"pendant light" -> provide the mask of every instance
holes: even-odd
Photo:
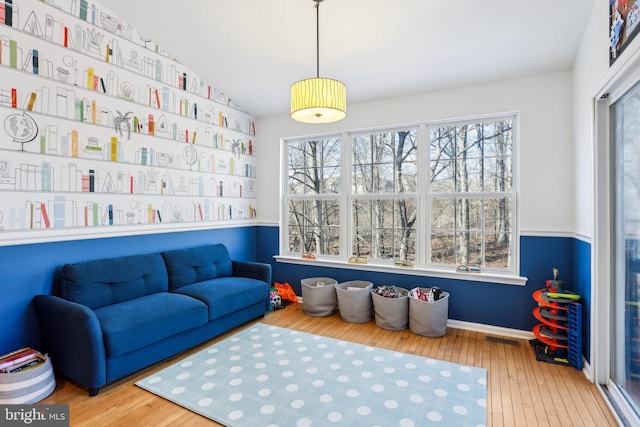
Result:
[[[345,84],[337,80],[326,78],[321,78],[319,74],[319,9],[320,3],[324,0],[313,0],[316,4],[316,42],[317,77],[303,80],[294,83],[291,87],[291,116],[294,120],[307,123],[328,123],[341,120],[346,117],[346,88]]]

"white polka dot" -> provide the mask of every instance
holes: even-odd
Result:
[[[408,386],[408,382],[405,380],[398,380],[394,383],[399,387],[406,387]]]
[[[404,418],[399,421],[399,426],[402,427],[415,427],[415,424],[413,420]]]
[[[242,367],[237,365],[235,366],[234,366],[230,368],[230,372],[235,373],[240,372],[242,369]]]
[[[256,377],[256,381],[260,382],[264,382],[268,380],[269,378],[269,376],[265,374],[261,374]]]
[[[240,338],[238,337],[232,337],[230,340],[230,342],[239,342],[240,340]]]
[[[345,383],[349,382],[349,377],[345,375],[344,375],[337,377],[337,381],[341,383]]]
[[[302,338],[296,338],[292,341],[295,343],[299,343],[303,341]]]
[[[384,402],[384,406],[389,409],[396,409],[398,406],[398,402],[394,400],[387,400]]]
[[[215,384],[211,382],[205,382],[201,387],[202,390],[209,390],[215,387]]]
[[[238,420],[243,417],[243,412],[239,410],[234,410],[228,414],[228,418],[231,420],[235,421]]]
[[[237,386],[241,384],[242,382],[242,380],[238,378],[239,379],[232,379],[229,383],[229,385],[233,386]]]
[[[405,356],[404,353],[401,353],[397,352],[392,355],[396,358],[403,358]]]
[[[249,338],[252,340],[256,340],[260,339],[260,336],[258,335],[254,335]]]
[[[486,408],[486,400],[484,399],[478,399],[476,402],[477,405],[481,407]]]
[[[258,395],[261,397],[266,397],[270,395],[271,395],[271,389],[267,388],[265,388],[258,391]]]
[[[304,405],[304,401],[300,399],[295,399],[297,400],[293,400],[290,405],[293,409],[298,409],[303,407]]]
[[[265,405],[260,408],[260,412],[263,414],[267,415],[271,414],[275,412],[275,406],[271,405]]]
[[[467,373],[472,371],[472,369],[470,367],[466,366],[462,366],[458,369],[463,372],[467,372]]]
[[[283,344],[283,341],[277,340],[279,341],[274,341],[273,344],[275,346],[279,346]]]
[[[289,378],[294,376],[294,372],[290,370],[285,370],[287,371],[283,371],[281,375],[285,378]]]
[[[242,357],[241,355],[235,355],[229,358],[230,361],[237,361],[243,358]]]
[[[217,362],[219,360],[216,358],[210,358],[205,361],[206,364],[213,364]]]
[[[341,365],[337,363],[333,363],[328,367],[333,370],[337,370],[341,368]]]
[[[352,361],[352,365],[357,366],[361,366],[365,363],[363,361],[359,359],[356,359]]]
[[[262,369],[266,367],[266,363],[262,362],[261,362],[254,364],[254,368],[258,369]]]
[[[286,350],[281,349],[279,350],[278,350],[274,353],[277,355],[282,355],[286,354]]]
[[[370,407],[366,406],[359,406],[356,411],[357,411],[358,415],[365,416],[372,414],[370,413],[372,412]]]
[[[353,398],[359,396],[359,391],[355,389],[348,389],[346,393],[347,396]]]
[[[298,384],[290,384],[286,386],[286,390],[290,392],[294,392],[298,390],[299,388]]]
[[[286,359],[281,359],[283,360],[278,361],[278,364],[281,366],[285,366],[289,364],[290,362],[290,361]]]
[[[258,349],[256,348],[261,348],[262,346],[262,344],[260,343],[255,343],[251,345],[251,348]]]
[[[215,375],[217,371],[213,369],[208,369],[210,370],[206,370],[203,374],[205,376],[211,376]]]
[[[206,397],[208,398],[203,398],[198,401],[198,405],[201,406],[208,406],[212,404],[213,400],[213,399]]]
[[[301,362],[302,361],[306,363],[311,361],[312,359],[313,358],[309,356],[305,356],[301,358]]]
[[[452,376],[451,372],[446,370],[443,370],[439,372],[442,377],[449,378]]]
[[[217,353],[218,351],[218,349],[216,348],[211,348],[213,349],[209,349],[207,352],[207,353],[212,354]]]
[[[184,368],[189,367],[193,365],[193,362],[191,361],[186,361],[180,364],[180,366]]]
[[[442,416],[439,412],[431,411],[427,413],[427,418],[431,421],[440,421],[442,420]]]
[[[448,396],[448,394],[446,390],[442,389],[436,389],[435,391],[434,389],[434,394],[439,397],[444,397]]]
[[[384,361],[384,357],[380,356],[375,356],[374,358],[373,356],[373,361],[378,362],[382,362]]]
[[[273,333],[269,336],[273,337],[277,337],[280,336],[280,333]]]
[[[327,344],[323,343],[320,344],[316,347],[320,349],[325,349],[327,348]]]
[[[414,369],[418,366],[416,364],[412,363],[406,363],[405,366],[407,369]]]
[[[332,359],[334,356],[334,354],[329,352],[323,354],[323,358],[328,359]]]
[[[436,360],[427,358],[426,360],[425,358],[425,363],[429,365],[433,365],[437,364],[437,361]]]
[[[151,377],[148,381],[149,384],[154,384],[158,383],[162,381],[162,377],[158,376]]]
[[[466,415],[468,411],[467,410],[466,408],[460,405],[457,405],[452,408],[455,413],[461,415]]]
[[[486,378],[480,378],[479,380],[478,378],[478,383],[482,385],[486,385]]]
[[[332,395],[328,394],[324,394],[320,396],[319,401],[323,403],[328,403],[332,401],[333,399]]]
[[[180,386],[182,387],[176,387],[171,390],[171,394],[177,395],[183,393],[186,389],[187,388]]]
[[[297,348],[297,351],[300,352],[304,352],[308,350],[308,348],[304,346],[301,346]]]
[[[463,391],[465,392],[470,390],[470,386],[466,384],[458,384],[457,386],[458,390]]]
[[[419,381],[427,383],[431,381],[431,380],[430,376],[426,375],[421,375],[418,377]]]
[[[424,400],[423,396],[416,394],[412,394],[411,396],[410,394],[409,400],[414,403],[416,403],[418,404],[423,402]]]
[[[313,340],[318,341],[322,339],[322,336],[316,335],[315,334],[312,338]]]
[[[371,390],[377,393],[383,392],[385,387],[379,384],[376,384],[371,387]]]
[[[362,371],[361,374],[362,377],[365,378],[371,378],[373,375],[374,374],[370,371]]]
[[[302,418],[298,420],[296,424],[296,427],[307,427],[311,426],[312,423],[310,419],[306,418]]]
[[[325,382],[323,381],[325,380],[319,379],[312,381],[312,385],[315,387],[320,387],[324,386]]]
[[[349,349],[344,351],[344,354],[348,356],[353,356],[351,355],[355,354],[355,351],[351,349]]]
[[[238,351],[242,348],[239,346],[231,346],[230,349],[232,351]]]
[[[370,346],[366,346],[364,350],[367,352],[371,352],[375,351],[375,348]]]
[[[318,372],[318,369],[315,367],[308,367],[306,370],[306,372],[310,374],[314,374]]]
[[[392,374],[396,372],[395,368],[391,367],[386,367],[385,366],[384,371],[387,374]]]
[[[347,345],[347,342],[345,341],[340,341],[336,344],[338,344],[338,346],[343,346]]]
[[[236,401],[242,400],[243,396],[242,393],[234,393],[229,396],[229,400],[233,402],[238,402]]]
[[[338,422],[342,420],[342,414],[339,412],[332,412],[328,414],[327,419],[331,422]]]
[[[264,353],[262,352],[257,352],[253,354],[253,357],[256,358],[260,358],[264,357]]]

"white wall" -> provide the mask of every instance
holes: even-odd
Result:
[[[312,125],[297,123],[286,115],[257,120],[257,136],[260,143],[258,158],[257,204],[259,222],[265,224],[276,224],[279,218],[278,190],[279,186],[279,162],[280,138],[370,127],[518,111],[520,115],[520,225],[522,233],[565,233],[574,231],[574,174],[571,93],[571,74],[566,71],[512,80],[427,93],[354,105],[348,103],[348,117],[343,121],[325,125]]]

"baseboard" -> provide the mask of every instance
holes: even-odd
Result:
[[[447,326],[454,328],[473,331],[483,333],[508,337],[527,340],[535,338],[533,332],[489,325],[463,321],[448,319]]]

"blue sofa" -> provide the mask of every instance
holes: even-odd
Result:
[[[53,295],[39,295],[33,298],[41,327],[44,349],[48,353],[57,372],[87,388],[91,396],[97,395],[100,387],[212,338],[257,317],[264,316],[269,306],[269,288],[271,281],[271,265],[231,260],[226,247],[221,243],[193,248],[99,260],[64,265],[59,275],[58,288]]]

